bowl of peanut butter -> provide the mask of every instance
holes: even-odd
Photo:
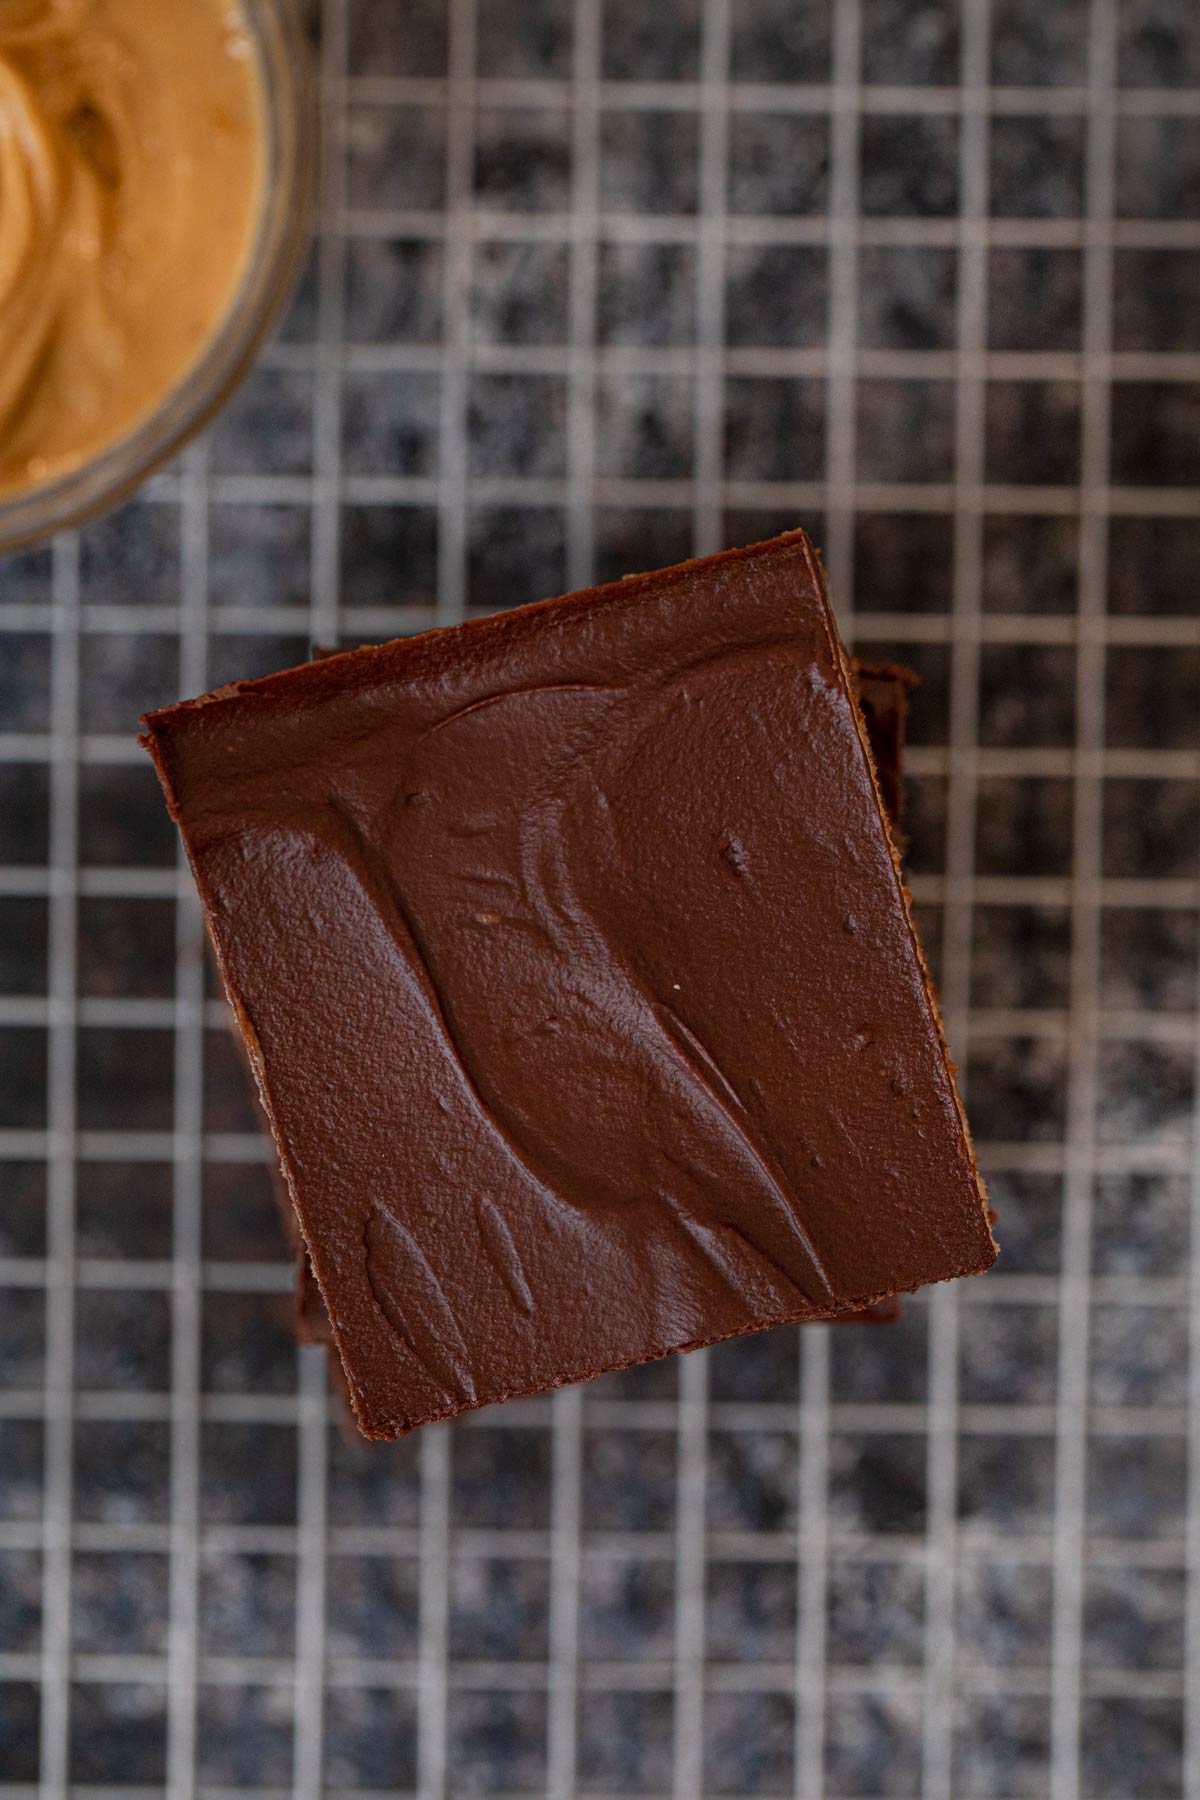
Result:
[[[306,248],[316,138],[306,45],[289,0],[0,0],[0,551],[16,547],[92,516],[120,500],[209,420],[245,373],[291,292]]]

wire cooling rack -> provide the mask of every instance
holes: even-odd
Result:
[[[125,512],[0,570],[0,1800],[470,1795],[1038,1796],[1200,1800],[1200,1162],[1196,933],[1200,916],[1200,27],[1187,0],[831,0],[325,0],[319,21],[325,164],[318,251],[289,323],[223,422]],[[142,708],[299,659],[316,642],[376,639],[760,535],[800,518],[822,542],[847,637],[920,668],[910,786],[913,879],[1006,1248],[997,1272],[914,1301],[896,1329],[780,1332],[368,1448],[343,1437],[320,1351],[296,1353],[263,1146],[204,961],[198,911],[132,731]]]

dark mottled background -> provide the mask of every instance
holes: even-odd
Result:
[[[82,1796],[597,1794],[1191,1800],[1200,1796],[1200,1205],[1197,984],[1200,901],[1200,17],[1184,0],[325,0],[320,21],[326,142],[320,246],[283,332],[210,436],[115,517],[0,568],[0,1799]],[[302,658],[312,641],[379,639],[759,535],[800,520],[822,541],[847,633],[920,669],[911,758],[911,869],[1005,1244],[993,1276],[916,1301],[896,1329],[784,1332],[370,1449],[344,1437],[319,1354],[296,1356],[264,1149],[201,952],[196,911],[134,727],[142,708]]]

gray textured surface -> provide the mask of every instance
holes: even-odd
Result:
[[[737,0],[407,0],[324,0],[326,231],[286,328],[209,439],[116,516],[0,570],[0,1795],[118,1792],[475,1793],[1200,1800],[1200,1181],[1196,1130],[1200,905],[1200,27],[1190,0]],[[347,1442],[320,1361],[291,1347],[287,1268],[244,1078],[200,957],[197,915],[132,725],[144,707],[301,658],[311,641],[379,639],[759,535],[801,519],[821,542],[856,647],[916,665],[910,822],[913,881],[1000,1220],[1003,1262],[983,1283],[917,1300],[896,1329],[774,1334],[380,1447]]]

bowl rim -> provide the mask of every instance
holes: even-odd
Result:
[[[79,526],[119,505],[211,422],[246,376],[293,293],[308,252],[311,216],[317,189],[317,90],[313,61],[295,0],[240,0],[259,56],[268,144],[261,209],[248,262],[235,296],[202,353],[155,407],[134,428],[61,477],[0,500],[0,555],[28,549],[61,531]]]

